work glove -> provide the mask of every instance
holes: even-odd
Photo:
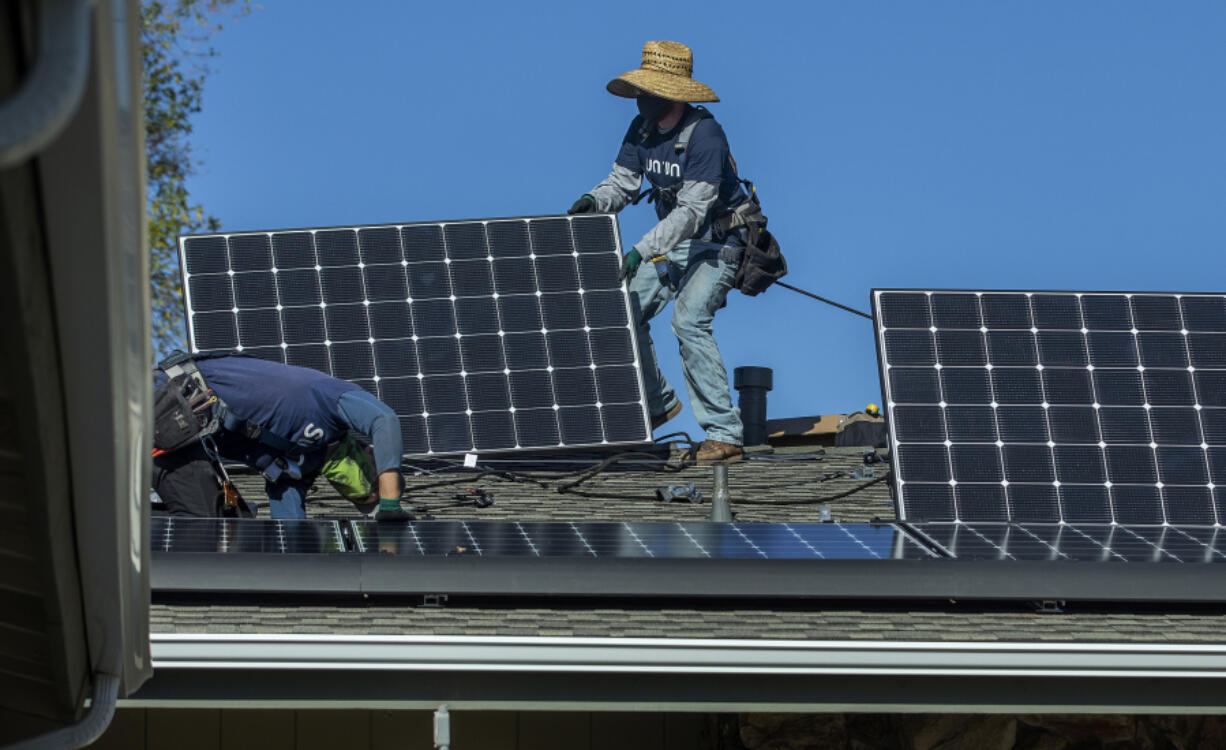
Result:
[[[584,194],[566,211],[570,215],[596,212],[597,208],[595,200],[590,194]]]
[[[631,251],[626,254],[619,279],[623,281],[633,277],[642,261],[642,257],[637,248],[632,247]]]

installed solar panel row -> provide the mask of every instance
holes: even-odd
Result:
[[[964,560],[1209,563],[1226,563],[1226,529],[1211,527],[1133,526],[1098,524],[915,522],[904,524],[846,524],[662,522],[427,521],[404,523],[309,520],[290,521],[153,517],[151,528],[151,548],[160,553],[271,554],[355,553],[414,557],[467,556],[525,558],[601,558],[817,560],[922,560],[943,557]]]
[[[895,451],[900,514],[907,519],[1148,524],[1216,524],[1226,517],[1226,296],[1210,295],[875,290],[873,296],[885,396]]]
[[[949,555],[960,560],[1041,560],[1113,562],[1226,563],[1226,530],[1214,527],[1168,526],[1129,526],[1100,524],[927,523],[915,523],[908,526],[936,544]]]
[[[193,351],[237,350],[274,361],[312,368],[358,383],[399,413],[409,455],[636,443],[650,440],[626,292],[618,277],[621,255],[615,219],[600,215],[283,231],[183,237],[180,243],[190,338]]]
[[[741,524],[642,522],[565,522],[441,521],[412,523],[401,527],[365,521],[353,523],[360,552],[414,556],[463,555],[526,557],[700,558],[795,559],[925,559],[934,556],[892,525],[842,524]]]
[[[153,516],[150,526],[150,542],[152,551],[164,553],[259,553],[263,554],[318,553],[333,553],[346,551],[339,522],[322,520],[278,520]]]
[[[898,527],[890,524],[737,524],[641,522],[461,521],[422,521],[402,524],[367,521],[283,521],[154,517],[152,525],[152,547],[159,552],[265,553],[271,554],[345,552],[340,523],[353,530],[353,551],[368,554],[423,556],[544,557],[768,559],[928,559],[935,556]]]

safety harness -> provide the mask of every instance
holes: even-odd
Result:
[[[168,378],[156,391],[154,397],[154,457],[173,453],[199,441],[221,490],[220,512],[224,516],[254,517],[254,513],[244,500],[231,480],[217,449],[214,436],[222,427],[222,403],[207,383],[192,357],[177,350],[157,365]]]
[[[271,450],[257,461],[255,468],[269,481],[275,482],[284,476],[299,479],[315,467],[307,467],[307,455],[319,448],[314,443],[304,444],[296,443],[256,422],[238,417],[210,388],[196,364],[197,360],[226,356],[247,356],[240,353],[225,352],[189,354],[176,350],[157,365],[169,379],[155,393],[154,456],[174,452],[198,439],[209,438],[223,429],[258,442]]]
[[[733,246],[726,246],[722,249],[740,257],[738,269],[732,285],[747,296],[756,296],[787,274],[787,264],[776,239],[767,229],[767,217],[763,214],[754,182],[740,177],[735,159],[729,153],[729,160],[738,183],[744,186],[748,197],[736,206],[719,212],[711,219],[708,231],[712,242],[723,243],[733,231],[745,226],[745,248],[738,254]],[[684,181],[687,150],[694,131],[700,122],[713,116],[705,107],[695,105],[686,115],[686,121],[673,145],[682,177],[673,185],[666,187],[652,186],[642,191],[630,204],[635,206],[646,197],[649,203],[655,202],[662,210],[657,213],[667,215],[676,207],[678,193]],[[668,284],[672,272],[665,254],[649,258],[662,284]],[[651,123],[640,116],[636,119],[641,144],[652,134]],[[735,262],[739,259],[731,255],[727,258],[721,250],[721,258],[727,262]]]

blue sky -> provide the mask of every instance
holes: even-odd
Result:
[[[635,106],[604,90],[607,80],[638,65],[643,41],[672,38],[695,48],[695,75],[724,100],[712,105],[744,175],[754,180],[791,269],[787,282],[865,310],[872,287],[1184,291],[1225,291],[1222,256],[1226,243],[1226,4],[1215,2],[714,2],[641,5],[558,2],[491,3],[320,2],[263,0],[259,9],[223,29],[192,139],[202,166],[189,182],[191,197],[233,231],[560,213],[607,174]],[[872,323],[776,287],[757,299],[733,292],[715,324],[727,367],[758,365],[775,368],[770,417],[847,412],[880,398]],[[675,341],[663,316],[653,328],[665,376],[683,388]],[[631,246],[654,222],[653,210],[644,204],[620,215],[623,243]],[[697,433],[688,406],[676,426]]]

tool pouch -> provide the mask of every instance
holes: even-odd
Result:
[[[216,433],[219,429],[217,400],[190,355],[180,351],[176,351],[157,365],[162,374],[155,380],[154,405],[154,448],[160,453],[170,453],[180,449],[197,439]]]
[[[171,453],[191,443],[201,436],[204,426],[190,404],[184,390],[186,376],[167,380],[154,394],[154,426],[153,445],[160,451]]]
[[[746,228],[746,246],[733,285],[747,296],[755,296],[766,290],[769,286],[787,274],[787,264],[777,241],[767,228],[767,217],[762,214],[756,194],[751,194],[751,198],[734,211],[734,226],[743,224]]]

